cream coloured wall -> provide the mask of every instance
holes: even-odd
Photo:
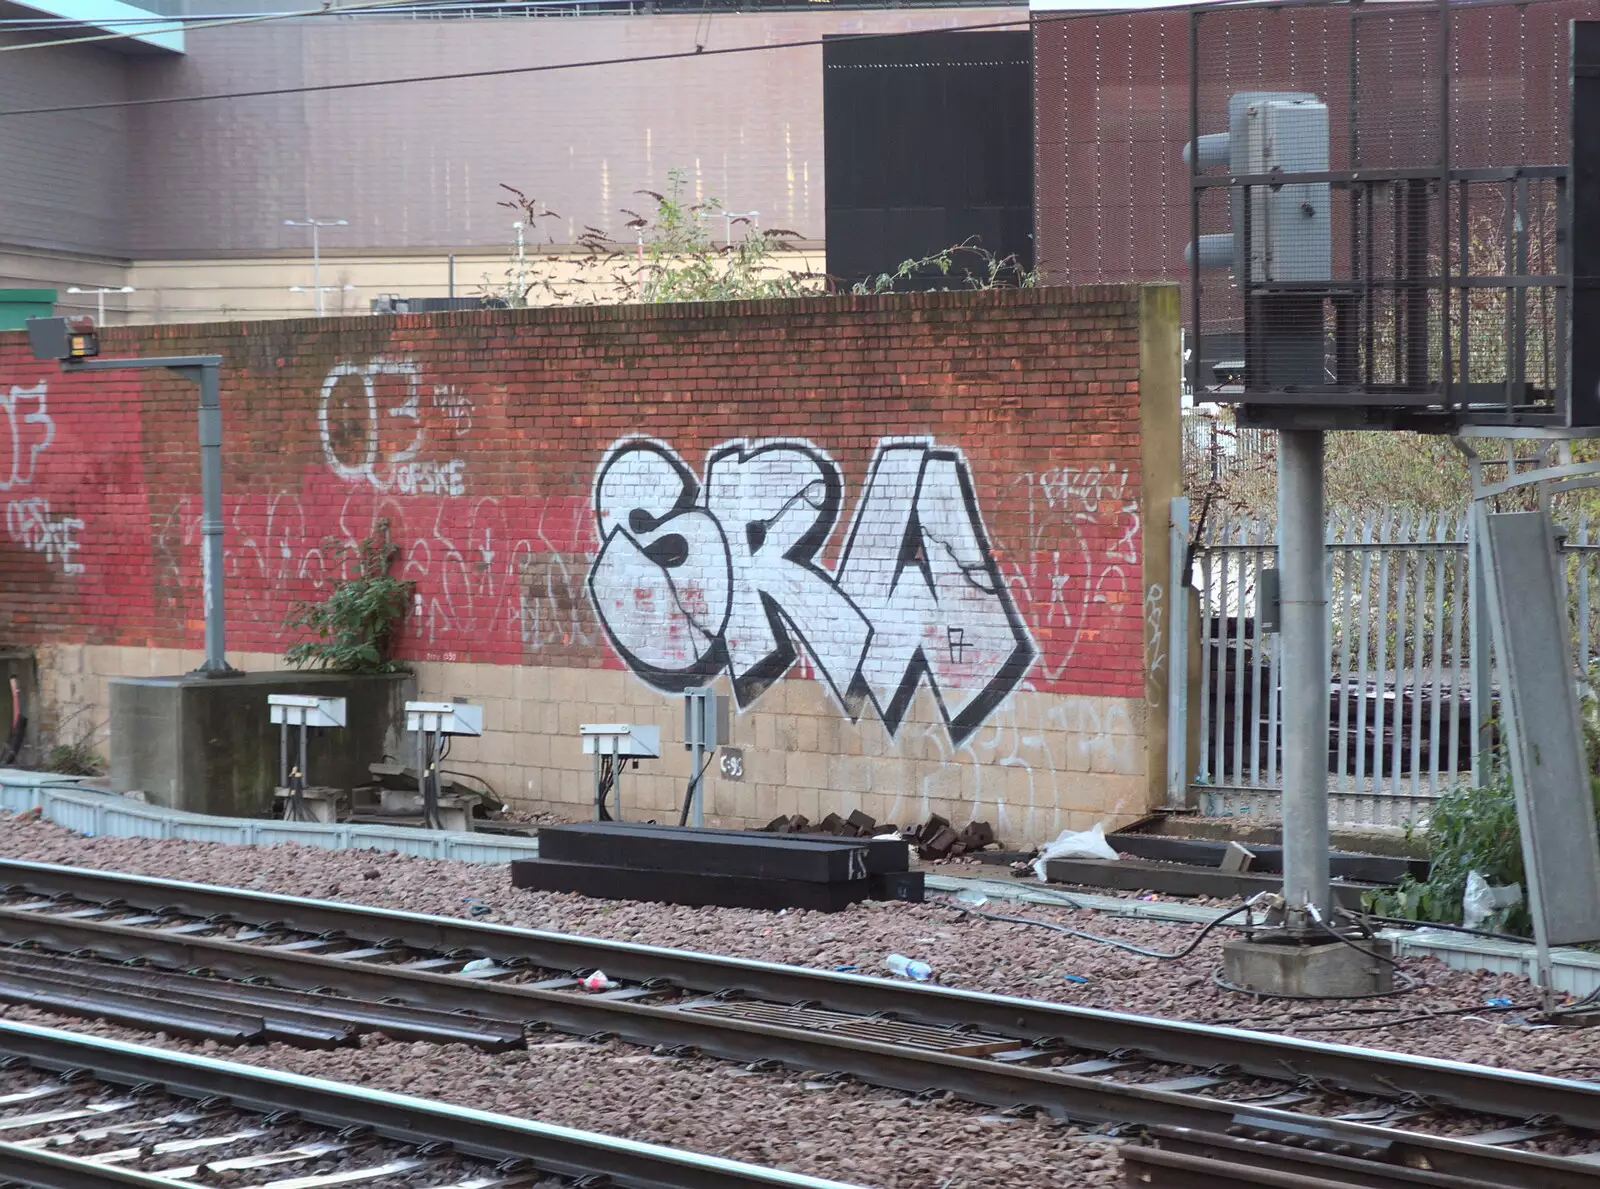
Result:
[[[1127,824],[1147,812],[1149,781],[1143,702],[1134,699],[1048,694],[1022,688],[961,748],[952,752],[930,692],[921,689],[894,743],[876,718],[850,724],[814,680],[788,680],[775,684],[752,710],[733,719],[730,744],[743,755],[743,779],[728,779],[714,762],[707,772],[707,821],[712,825],[753,826],[796,811],[812,819],[859,809],[881,822],[915,823],[936,812],[960,825],[971,819],[990,820],[1006,844],[1026,847],[1064,830]],[[519,809],[552,811],[575,819],[588,816],[592,795],[592,761],[582,755],[577,731],[581,722],[651,722],[661,727],[662,755],[623,776],[623,812],[628,818],[674,819],[687,783],[690,759],[682,744],[682,702],[655,692],[627,673],[614,670],[451,663],[416,664],[419,698],[464,698],[485,707],[485,735],[455,740],[450,765],[485,780]],[[201,652],[123,646],[51,645],[38,649],[42,702],[53,708],[65,734],[106,754],[110,678],[185,673],[201,662]],[[238,652],[229,661],[247,670],[283,669],[280,655]]]
[[[137,292],[127,296],[127,322],[139,324],[307,317],[316,311],[312,258],[306,256],[235,259],[136,261],[125,273]],[[356,255],[323,253],[320,263],[325,312],[330,316],[369,314],[372,300],[386,293],[423,297],[441,297],[449,295],[450,255]],[[573,254],[528,252],[524,266],[527,281],[546,280],[529,294],[530,305],[548,305],[625,299],[625,293],[604,281],[618,274],[635,275],[632,260],[620,259],[601,268],[581,266]],[[500,291],[515,277],[516,265],[508,251],[461,253],[455,259],[455,295],[473,297]],[[817,248],[782,255],[776,263],[785,270],[823,272],[826,253]],[[108,322],[120,322],[108,305]]]

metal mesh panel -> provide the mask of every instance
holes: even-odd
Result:
[[[1175,280],[1182,285],[1195,396],[1263,407],[1384,408],[1424,425],[1428,418],[1558,424],[1568,413],[1564,339],[1572,271],[1563,233],[1569,204],[1569,24],[1575,19],[1600,19],[1600,0],[1547,0],[1533,3],[1313,2],[1276,6],[1246,3],[1195,10],[1040,18],[1035,22],[1038,99],[1037,247],[1045,276],[1060,283]],[[1197,180],[1184,159],[1192,122],[1201,139]],[[1198,269],[1184,249],[1197,236]]]

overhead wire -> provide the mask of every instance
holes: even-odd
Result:
[[[709,58],[739,54],[821,47],[826,39],[819,37],[799,40],[717,48],[696,47],[690,50],[439,74],[304,85],[196,95],[184,95],[0,110],[0,118],[19,116],[125,109],[186,103],[358,90],[371,88],[531,74],[624,65],[639,65],[690,58]],[[1002,21],[932,28],[828,36],[826,41],[856,41],[1026,27],[1032,24],[1031,16]],[[1052,20],[1125,15],[1167,10],[1192,11],[1234,5],[1239,0],[1196,0],[1138,8],[1083,10],[1047,18]],[[82,40],[105,40],[150,35],[146,32],[107,34],[89,38],[26,43],[4,49],[15,50],[77,44]],[[368,5],[352,5],[334,12],[347,12],[400,5],[414,0],[373,0]],[[238,23],[312,15],[302,12],[273,17],[240,18]]]
[[[27,115],[56,114],[156,106],[235,99],[359,90],[372,88],[533,74],[623,65],[639,65],[665,61],[822,46],[821,37],[801,40],[717,48],[701,48],[648,55],[638,55],[445,73],[441,74],[306,85],[193,95],[168,96],[3,110],[0,118]],[[959,27],[962,32],[1016,27],[1029,23],[1025,19]],[[896,36],[910,36],[926,32],[945,32],[949,30],[919,30],[892,34]],[[851,35],[849,39],[883,36],[890,34]]]
[[[215,28],[330,15],[338,15],[414,5],[417,0],[360,0],[360,2],[333,9],[322,8],[232,17],[200,18],[197,24],[195,18],[167,17],[158,19],[170,22],[166,28],[142,28],[132,33],[115,31],[78,37],[29,42],[0,47],[0,53],[70,46],[139,37],[147,37],[168,33],[180,33]],[[474,3],[482,7],[483,0],[459,0],[459,7]],[[106,20],[107,25],[122,25],[122,20]]]
[[[484,10],[497,15],[481,19],[499,19],[498,12],[503,11],[517,16],[530,9],[556,10],[632,6],[639,4],[641,0],[395,0],[396,7],[383,13],[447,13],[464,9]],[[302,19],[345,16],[355,10],[354,6],[310,10],[262,11],[235,13],[199,13],[118,17],[104,22],[119,28],[184,22],[185,26],[245,18]],[[84,17],[36,17],[0,18],[0,33],[60,30],[85,27]],[[53,42],[34,43],[34,48],[48,48]],[[141,30],[130,36],[146,36],[150,30]]]

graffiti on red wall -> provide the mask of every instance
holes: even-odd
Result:
[[[972,739],[1017,690],[1143,695],[1139,478],[1117,462],[1010,473],[943,439],[922,435],[869,437],[870,457],[847,470],[816,437],[724,441],[691,465],[671,443],[640,436],[572,451],[574,463],[551,481],[527,482],[505,437],[507,392],[401,352],[338,359],[301,397],[297,466],[261,477],[230,467],[224,509],[230,647],[281,652],[284,615],[295,598],[323,598],[338,580],[335,552],[386,525],[399,553],[394,572],[417,585],[399,645],[404,659],[624,667],[654,688],[670,692],[726,674],[740,707],[752,707],[783,678],[815,678],[853,722],[870,715],[900,738],[920,690],[929,691],[947,744]],[[136,389],[110,400],[105,379],[37,380],[25,372],[0,387],[0,499],[5,505],[5,545],[73,591],[78,615],[108,639],[189,640],[199,632],[199,494],[182,482],[155,491],[167,464],[150,471]],[[163,449],[182,453],[192,431],[186,418]]]
[[[608,638],[629,668],[653,687],[677,692],[727,671],[741,709],[752,705],[805,654],[833,695],[855,720],[870,700],[892,736],[896,732],[922,679],[928,680],[954,743],[966,739],[1025,675],[1037,653],[991,554],[966,461],[959,452],[922,439],[880,440],[835,570],[826,568],[819,557],[839,526],[845,488],[838,468],[821,448],[807,441],[728,442],[711,451],[702,480],[669,446],[649,439],[624,439],[604,456],[595,481],[595,512],[601,543],[587,583]]]

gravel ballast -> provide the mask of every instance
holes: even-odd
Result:
[[[235,1048],[196,1044],[15,1007],[0,1011],[6,1019],[185,1051],[679,1148],[884,1189],[1100,1189],[1122,1183],[1115,1143],[1046,1119],[1016,1118],[945,1099],[918,1104],[901,1093],[783,1073],[752,1072],[730,1062],[658,1056],[636,1046],[568,1040],[536,1041],[529,1050],[492,1054],[461,1046],[429,1046],[366,1036],[359,1048],[314,1053],[281,1045]]]
[[[1212,983],[1226,929],[1217,929],[1184,959],[1160,961],[1047,929],[987,920],[942,902],[919,905],[868,901],[836,914],[703,908],[593,900],[510,888],[508,868],[417,858],[372,851],[331,851],[291,845],[257,848],[180,841],[83,837],[44,821],[0,817],[0,855],[451,916],[884,976],[883,960],[891,951],[925,959],[944,985],[1168,1017],[1295,1033],[1332,1041],[1565,1076],[1592,1078],[1600,1068],[1600,1031],[1522,1026],[1517,1012],[1498,1012],[1485,1001],[1504,997],[1521,1006],[1536,998],[1526,979],[1452,970],[1434,959],[1407,959],[1402,965],[1423,986],[1413,993],[1363,1004],[1267,1001],[1221,989]],[[990,901],[981,911],[1039,919],[1169,952],[1188,946],[1199,927],[1116,917],[1108,914]]]

